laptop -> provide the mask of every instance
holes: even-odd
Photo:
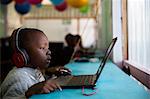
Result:
[[[84,87],[87,88],[91,88],[95,87],[97,81],[100,76],[100,73],[101,75],[103,69],[110,54],[117,40],[117,36],[116,38],[112,39],[112,41],[107,49],[103,58],[98,69],[96,73],[91,75],[75,75],[61,76],[57,78],[56,79],[62,88],[71,88],[69,89],[76,88],[80,88]]]

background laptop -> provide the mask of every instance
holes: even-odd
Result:
[[[98,69],[96,73],[97,74],[89,75],[78,75],[74,76],[76,75],[61,76],[57,78],[56,79],[62,88],[82,88],[83,86],[87,88],[93,88],[95,85],[99,77],[102,72],[103,69],[110,54],[117,40],[117,36],[116,38],[112,39],[112,41],[106,51],[104,56]]]

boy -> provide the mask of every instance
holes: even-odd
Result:
[[[46,69],[50,62],[51,56],[50,57],[51,53],[49,49],[48,50],[49,44],[48,39],[44,33],[40,30],[32,28],[19,28],[15,30],[14,30],[11,37],[12,45],[12,46],[14,53],[12,58],[13,62],[16,66],[11,70],[1,85],[1,89],[0,91],[2,99],[22,99],[27,98],[34,94],[48,93],[57,89],[61,89],[61,88],[54,79],[50,79],[46,81],[45,80],[42,74],[42,72],[45,68]]]

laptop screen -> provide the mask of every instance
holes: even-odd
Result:
[[[116,38],[112,39],[112,41],[106,51],[101,63],[96,74],[97,75],[96,82],[99,77],[104,67],[104,65],[105,65],[108,58],[117,40],[117,36]]]

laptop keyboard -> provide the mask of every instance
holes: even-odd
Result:
[[[67,85],[90,85],[94,83],[94,78],[93,80],[94,76],[95,75],[82,75],[84,76],[80,75],[80,77],[78,76],[71,77],[73,78],[69,81]]]

